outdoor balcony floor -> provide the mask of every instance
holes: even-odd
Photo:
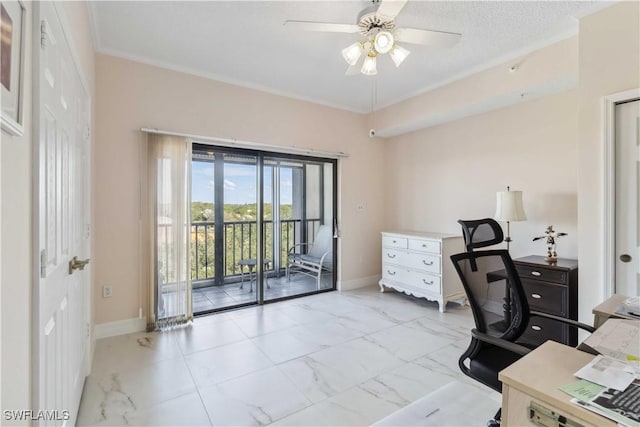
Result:
[[[220,286],[212,286],[194,289],[192,293],[193,305],[193,311],[196,313],[254,302],[256,301],[256,291],[255,280],[250,284],[247,276],[241,290],[239,282]],[[267,279],[270,288],[265,287],[264,300],[270,300],[312,292],[317,290],[316,279],[307,275],[298,273],[291,273],[289,282],[284,275],[277,277],[271,277]],[[322,274],[320,289],[332,289],[332,273]]]

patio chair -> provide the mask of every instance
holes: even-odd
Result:
[[[316,278],[317,285],[317,289],[320,289],[320,285],[321,275],[323,271],[332,271],[333,257],[333,236],[332,227],[325,225],[321,225],[318,229],[312,244],[304,243],[297,244],[291,247],[288,251],[287,259],[286,276],[287,280],[290,280],[290,273],[292,269],[303,274]]]

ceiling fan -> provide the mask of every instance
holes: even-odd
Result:
[[[366,75],[377,75],[377,56],[388,54],[398,68],[410,53],[407,49],[397,43],[399,42],[440,47],[450,47],[456,44],[461,38],[461,34],[457,33],[402,27],[396,28],[395,18],[401,11],[406,4],[408,0],[372,0],[373,5],[362,10],[358,15],[356,24],[329,23],[289,20],[285,21],[284,25],[289,28],[298,30],[328,32],[359,33],[365,37],[342,50],[342,55],[349,65],[346,75],[354,75],[360,72]]]

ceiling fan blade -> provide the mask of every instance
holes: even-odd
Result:
[[[445,32],[421,29],[409,28],[399,28],[393,33],[397,41],[415,44],[419,44],[438,47],[450,47],[458,43],[461,38],[461,34],[457,33]]]
[[[352,33],[356,33],[360,31],[360,27],[358,25],[350,24],[328,23],[318,22],[300,21],[288,20],[283,23],[287,28],[295,30],[327,32]]]
[[[393,19],[397,16],[407,3],[407,0],[382,0],[380,5],[376,13],[377,15],[387,17],[385,18]]]

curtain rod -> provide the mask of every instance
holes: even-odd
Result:
[[[146,133],[183,137],[191,139],[194,142],[210,142],[220,146],[254,149],[291,154],[298,154],[319,157],[331,158],[336,159],[349,157],[349,155],[343,152],[334,152],[311,149],[273,145],[248,141],[243,141],[234,139],[196,135],[178,132],[167,131],[154,128],[141,128],[140,131]]]

